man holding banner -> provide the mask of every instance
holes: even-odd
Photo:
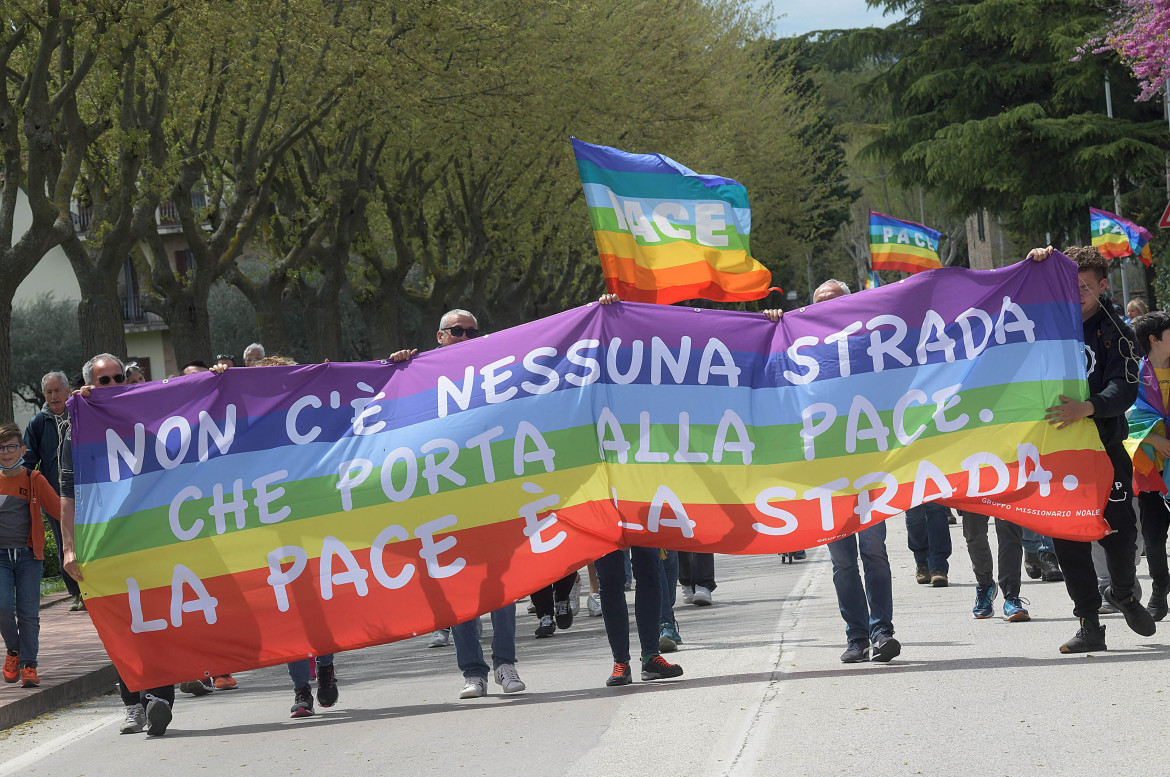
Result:
[[[1061,394],[1061,404],[1048,408],[1046,420],[1060,430],[1083,418],[1093,417],[1100,439],[1113,465],[1113,486],[1102,514],[1112,530],[1098,542],[1105,551],[1112,585],[1099,592],[1089,543],[1055,538],[1055,547],[1080,626],[1075,636],[1059,648],[1063,654],[1106,650],[1105,629],[1098,617],[1102,596],[1123,613],[1130,629],[1143,636],[1153,636],[1157,627],[1152,617],[1134,595],[1137,519],[1132,505],[1133,464],[1123,444],[1128,432],[1125,414],[1138,396],[1138,353],[1133,333],[1122,317],[1122,312],[1108,297],[1107,261],[1095,247],[1069,247],[1066,254],[1077,264],[1089,388],[1089,398],[1079,402]],[[1052,254],[1052,247],[1030,251],[1029,258],[1040,261]]]

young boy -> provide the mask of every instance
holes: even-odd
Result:
[[[1079,653],[1106,650],[1105,629],[1098,620],[1102,596],[1123,614],[1130,629],[1143,636],[1152,636],[1157,629],[1153,618],[1134,596],[1137,517],[1132,507],[1133,463],[1123,444],[1127,434],[1126,412],[1136,399],[1138,386],[1138,353],[1134,335],[1120,309],[1106,296],[1108,263],[1094,246],[1069,247],[1064,253],[1077,263],[1085,347],[1089,397],[1081,401],[1061,395],[1059,404],[1047,409],[1046,420],[1059,429],[1091,416],[1113,467],[1113,488],[1104,506],[1103,516],[1112,531],[1099,541],[1106,554],[1112,585],[1101,592],[1098,587],[1089,543],[1054,538],[1055,547],[1080,627],[1075,636],[1059,648],[1061,653]],[[1049,255],[1052,249],[1036,249],[1028,255],[1039,262]]]
[[[19,427],[13,423],[0,424],[0,631],[7,649],[2,669],[4,682],[11,683],[20,680],[24,688],[39,686],[38,667],[40,585],[42,576],[45,534],[41,513],[42,508],[55,519],[60,518],[60,501],[53,488],[39,471],[28,471],[21,464],[26,450]]]
[[[1134,460],[1134,484],[1137,491],[1148,565],[1153,584],[1147,609],[1156,622],[1165,618],[1168,610],[1167,595],[1170,590],[1170,572],[1167,565],[1166,546],[1170,515],[1164,496],[1166,492],[1165,467],[1170,450],[1166,420],[1170,406],[1170,315],[1161,310],[1137,317],[1133,323],[1138,346],[1146,356],[1141,363],[1139,394],[1129,418],[1130,437],[1126,444]]]

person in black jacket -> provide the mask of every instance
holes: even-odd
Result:
[[[29,422],[24,435],[26,450],[23,459],[24,466],[30,472],[38,468],[59,496],[59,475],[58,462],[60,450],[61,428],[68,423],[68,415],[65,403],[69,395],[69,380],[63,372],[49,372],[41,378],[42,393],[46,401],[41,411]],[[63,556],[60,524],[57,519],[47,516],[56,542],[58,560],[62,578],[68,592],[74,598],[69,610],[78,611],[86,609],[78,585],[63,569]]]
[[[1151,616],[1134,595],[1137,518],[1132,505],[1133,464],[1122,443],[1129,433],[1125,413],[1133,405],[1138,393],[1140,355],[1133,332],[1125,321],[1123,312],[1108,296],[1107,261],[1094,246],[1068,248],[1065,255],[1077,262],[1088,378],[1089,398],[1080,401],[1061,395],[1059,404],[1048,408],[1046,420],[1059,429],[1091,416],[1114,469],[1113,487],[1102,513],[1112,531],[1099,541],[1105,553],[1113,585],[1099,592],[1090,543],[1054,539],[1055,548],[1080,627],[1075,636],[1059,648],[1063,654],[1106,650],[1105,627],[1100,624],[1098,614],[1102,595],[1122,613],[1131,629],[1144,637],[1154,635],[1157,626]],[[1039,261],[1051,254],[1051,247],[1032,251],[1029,257]]]

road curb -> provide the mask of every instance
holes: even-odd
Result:
[[[43,714],[108,692],[114,688],[117,681],[117,672],[111,663],[92,671],[54,686],[43,689],[0,706],[0,730],[4,730],[28,721]]]

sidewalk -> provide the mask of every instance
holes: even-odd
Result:
[[[65,592],[42,598],[40,614],[40,647],[38,659],[39,687],[30,689],[21,688],[19,683],[12,684],[0,683],[0,731],[20,724],[52,710],[113,690],[116,682],[116,674],[87,612],[70,612],[68,606],[70,598]]]

